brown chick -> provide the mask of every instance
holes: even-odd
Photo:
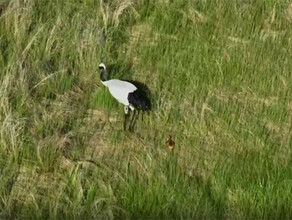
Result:
[[[166,142],[167,147],[171,150],[173,150],[174,146],[175,148],[175,143],[172,139],[172,137],[170,134]]]

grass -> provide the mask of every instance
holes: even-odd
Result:
[[[292,162],[291,158],[292,82],[291,42],[292,4],[287,0],[246,1],[242,0],[187,1],[147,0],[138,2],[129,0],[117,1],[87,1],[1,0],[0,8],[0,219],[57,219],[168,218],[243,219],[287,219],[292,217]],[[135,133],[124,132],[122,128],[123,109],[100,83],[98,66],[101,61],[107,64],[112,77],[133,79],[148,84],[152,92],[154,109],[150,115],[145,115],[143,120],[139,119]],[[176,143],[174,150],[169,152],[165,144],[168,135],[172,135]]]

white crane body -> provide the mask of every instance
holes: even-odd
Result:
[[[147,93],[148,92],[144,90],[147,88],[140,83],[135,81],[128,81],[116,79],[112,79],[108,80],[107,72],[105,66],[102,62],[99,66],[101,72],[100,77],[101,83],[108,88],[110,93],[116,100],[124,105],[125,116],[124,125],[124,129],[126,129],[127,121],[129,117],[129,109],[135,112],[133,114],[130,126],[130,130],[133,131],[134,125],[137,119],[138,115],[136,110],[148,111],[151,110],[151,103]]]

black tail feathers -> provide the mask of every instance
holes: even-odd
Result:
[[[152,108],[150,96],[150,92],[149,88],[145,85],[139,82],[133,81],[128,81],[134,84],[137,88],[138,89],[131,93],[129,93],[128,97],[129,103],[135,107],[136,109],[146,111],[150,111]]]

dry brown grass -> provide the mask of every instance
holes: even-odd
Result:
[[[207,21],[208,17],[207,19],[207,16],[197,10],[193,8],[190,8],[187,14],[187,18],[191,20],[194,25],[199,24]]]
[[[286,14],[287,19],[291,24],[292,22],[292,3],[290,3],[287,9]]]
[[[110,3],[106,3],[102,0],[101,2],[100,0],[100,11],[105,29],[106,29],[111,26],[116,27],[118,27],[120,23],[120,19],[121,15],[125,13],[129,13],[135,16],[136,17],[140,16],[139,15],[134,6],[134,1],[130,0],[116,1],[114,1]]]

